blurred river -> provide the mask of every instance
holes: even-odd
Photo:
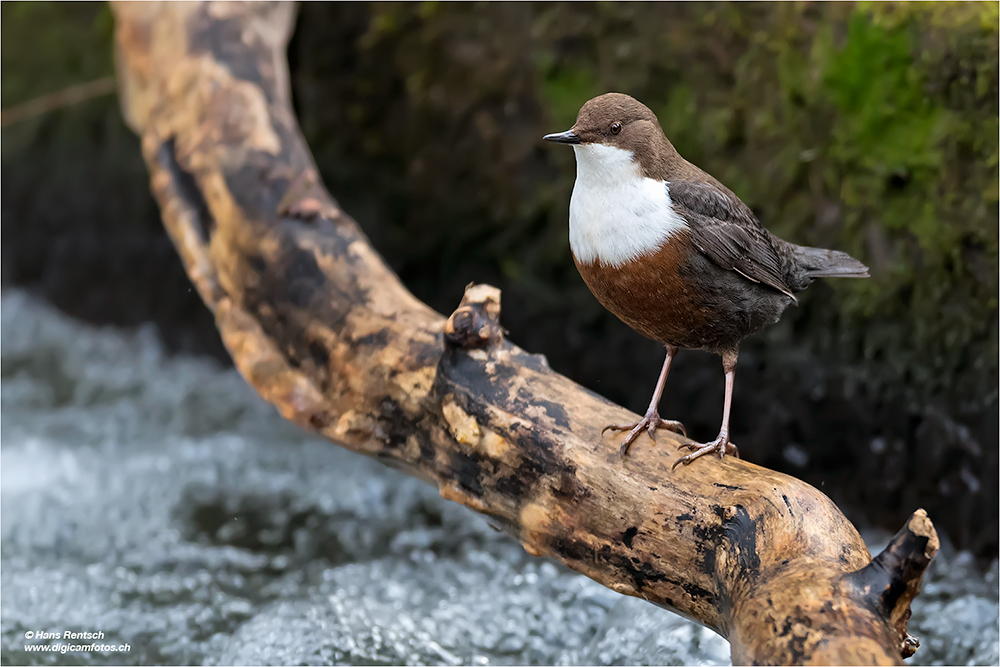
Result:
[[[2,664],[688,664],[729,665],[728,644],[712,632],[644,602],[621,596],[560,566],[530,556],[472,512],[441,499],[433,488],[303,432],[285,421],[232,371],[202,358],[166,357],[152,328],[132,332],[88,327],[15,290],[2,295],[2,390],[0,626]],[[911,664],[999,664],[997,562],[983,575],[967,556],[946,547],[933,564],[909,627],[924,643]],[[129,653],[37,653],[24,645],[69,643],[25,638],[25,632],[102,631],[106,643],[131,645]],[[868,536],[874,551],[887,538]]]

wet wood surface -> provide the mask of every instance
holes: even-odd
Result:
[[[442,496],[490,517],[534,555],[550,557],[620,593],[640,597],[703,623],[729,639],[736,664],[897,664],[916,647],[905,628],[911,602],[939,542],[929,519],[918,509],[883,554],[873,560],[857,531],[825,495],[800,481],[735,458],[706,458],[671,472],[681,438],[665,432],[654,442],[641,435],[624,461],[618,457],[618,435],[600,435],[605,424],[634,420],[636,416],[549,369],[544,357],[525,352],[503,339],[499,291],[487,285],[469,286],[452,316],[445,318],[411,296],[323,185],[292,111],[285,49],[294,23],[294,5],[282,3],[115,3],[118,84],[124,116],[138,134],[165,225],[192,281],[212,313],[240,374],[288,419],[341,445],[436,484]]]

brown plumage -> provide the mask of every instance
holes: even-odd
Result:
[[[645,418],[634,424],[608,426],[613,429],[629,431],[622,444],[622,456],[644,428],[652,437],[658,427],[684,433],[681,423],[660,419],[656,406],[677,348],[704,349],[721,355],[727,380],[722,428],[716,440],[703,445],[684,445],[695,450],[674,464],[687,463],[707,453],[737,453],[728,433],[732,389],[739,345],[744,338],[779,319],[786,307],[795,301],[794,295],[819,277],[867,277],[867,267],[840,251],[798,246],[771,235],[736,195],[703,170],[683,159],[666,137],[652,111],[626,94],[609,93],[587,101],[570,131],[544,137],[548,140],[575,146],[579,172],[570,209],[570,238],[574,258],[581,275],[599,302],[639,333],[665,344],[667,356]]]

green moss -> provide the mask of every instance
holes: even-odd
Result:
[[[71,4],[52,2],[4,2],[0,7],[3,27],[2,52],[2,92],[5,107],[76,84],[82,83],[113,74],[113,53],[112,44],[113,18],[106,3],[85,3]]]
[[[866,357],[898,355],[934,372],[922,372],[932,391],[958,389],[944,378],[960,376],[964,353],[972,350],[996,370],[997,208],[981,198],[997,182],[996,159],[996,27],[982,29],[981,12],[956,6],[956,16],[939,6],[933,12],[913,4],[888,9],[875,5],[858,7],[849,22],[845,42],[838,48],[827,31],[812,54],[823,79],[816,98],[833,106],[835,120],[828,145],[829,172],[840,185],[840,196],[854,230],[879,229],[896,250],[872,281],[845,303],[864,336],[875,325],[888,326],[893,322],[910,322],[890,336],[866,336]],[[975,91],[970,99],[956,99],[946,87],[956,74],[964,93]],[[970,81],[967,59],[971,54],[978,61]],[[984,91],[993,91],[993,104],[984,103]],[[992,70],[981,65],[993,59]]]

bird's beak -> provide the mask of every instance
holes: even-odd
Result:
[[[571,130],[568,130],[564,132],[544,135],[543,140],[566,144],[581,144],[581,138]]]

